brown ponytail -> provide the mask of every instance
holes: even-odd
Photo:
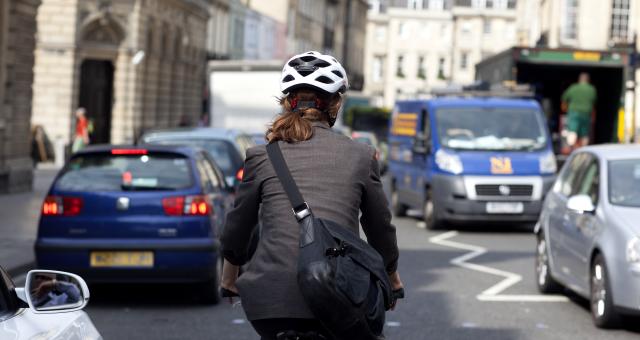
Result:
[[[339,94],[325,94],[307,89],[301,89],[294,93],[280,99],[280,104],[282,107],[282,114],[277,117],[267,131],[266,136],[267,143],[280,140],[292,143],[309,140],[313,135],[313,129],[311,123],[317,121],[326,122],[332,124],[335,120],[341,104],[342,99]],[[290,102],[294,99],[297,101],[312,101],[321,103],[321,108],[306,108],[295,111]]]

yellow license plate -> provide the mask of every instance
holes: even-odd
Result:
[[[91,252],[90,257],[90,263],[91,267],[153,267],[154,263],[154,254],[150,251],[119,251],[117,252]]]

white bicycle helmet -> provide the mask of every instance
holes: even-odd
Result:
[[[340,63],[333,57],[329,55],[325,55],[315,51],[311,51],[294,56],[288,60],[283,69],[281,81],[281,91],[286,94],[298,88],[307,87],[315,88],[330,94],[346,92],[349,86],[346,72]]]

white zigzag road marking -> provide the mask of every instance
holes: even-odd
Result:
[[[523,276],[517,274],[477,264],[466,262],[470,260],[486,253],[487,249],[479,246],[452,241],[450,239],[458,235],[458,231],[450,231],[432,237],[428,240],[432,243],[448,247],[470,251],[468,253],[450,260],[451,264],[464,268],[502,277],[504,278],[502,281],[480,293],[476,298],[481,301],[510,302],[565,302],[569,301],[567,297],[559,295],[540,295],[536,294],[530,295],[504,295],[500,294],[505,290],[521,281]]]

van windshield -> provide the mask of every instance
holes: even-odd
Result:
[[[544,148],[547,144],[547,133],[541,116],[537,111],[528,109],[440,109],[436,111],[437,131],[441,144],[445,147],[454,149],[469,150],[538,150]]]

